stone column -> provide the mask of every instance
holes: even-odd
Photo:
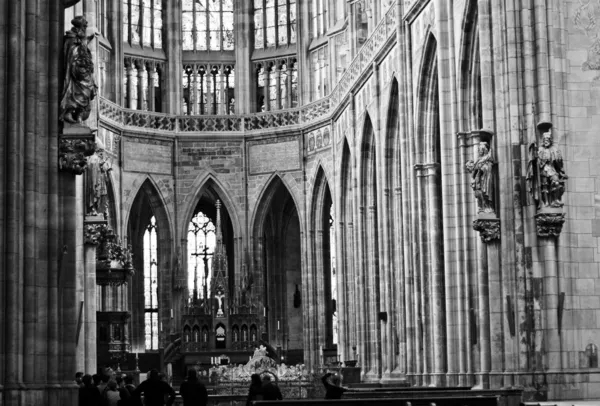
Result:
[[[143,85],[145,66],[144,61],[140,59],[135,59],[135,67],[137,71],[137,106],[133,107],[136,109],[142,111],[144,110],[144,101],[146,96],[144,92]]]
[[[133,87],[132,78],[134,74],[134,64],[132,58],[125,58],[125,64],[127,79],[127,94],[125,95],[126,107],[130,109],[136,109],[136,106],[134,106],[132,95],[138,90]]]
[[[266,62],[263,69],[264,81],[264,100],[265,110],[266,112],[271,111],[270,95],[270,91],[271,71],[272,67],[268,65],[269,63],[270,62]]]
[[[429,250],[431,271],[430,284],[431,300],[430,304],[432,331],[432,352],[433,356],[431,366],[432,380],[431,384],[438,386],[444,386],[446,365],[446,330],[445,297],[444,261],[442,248],[444,244],[442,237],[442,202],[437,190],[440,176],[439,163],[424,164],[423,168],[427,192],[429,229]]]
[[[155,62],[151,61],[146,61],[145,68],[147,72],[148,82],[148,92],[147,97],[148,111],[152,112],[156,111],[155,100],[154,78],[155,70]]]
[[[164,75],[164,80],[161,86],[162,97],[161,98],[166,106],[162,111],[167,113],[176,114],[182,114],[181,108],[182,94],[183,90],[181,73],[183,65],[181,47],[182,42],[181,33],[181,11],[179,6],[180,0],[166,0],[166,6],[163,12],[164,17],[163,31],[166,35],[164,40],[165,50],[167,58]]]
[[[235,89],[234,93],[236,114],[245,114],[257,111],[256,90],[257,85],[254,65],[251,60],[251,55],[254,48],[254,31],[249,28],[253,26],[254,11],[253,13],[253,2],[247,1],[234,2],[234,21],[236,22],[235,39],[235,54],[236,58],[235,75]]]

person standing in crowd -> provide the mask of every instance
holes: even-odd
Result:
[[[348,388],[341,386],[341,380],[339,375],[328,372],[322,377],[322,381],[324,385],[326,390],[325,399],[341,399],[344,392],[348,390]]]
[[[83,387],[82,379],[84,375],[84,373],[82,372],[77,372],[75,375],[75,382],[79,387]]]
[[[208,393],[206,388],[203,383],[200,382],[197,377],[197,373],[195,369],[190,369],[188,372],[187,381],[182,383],[180,387],[180,394],[183,400],[183,406],[203,406],[207,405],[208,401]]]
[[[252,401],[259,400],[263,400],[263,395],[262,382],[259,374],[252,374],[251,377],[251,386],[250,384],[246,405],[249,406],[252,404]]]
[[[117,376],[116,379],[117,387],[121,401],[118,406],[122,406],[127,405],[129,404],[128,400],[132,397],[131,396],[130,392],[126,389],[124,384],[124,380],[122,376]]]
[[[104,392],[102,397],[104,402],[104,406],[119,406],[119,402],[121,398],[118,390],[118,386],[116,381],[111,379],[107,384]]]
[[[98,389],[93,383],[92,376],[87,374],[82,377],[82,385],[79,390],[79,406],[102,406],[102,397]]]
[[[97,384],[98,389],[101,395],[103,395],[105,390],[106,390],[108,382],[109,382],[110,378],[109,376],[103,373],[103,374],[100,375],[100,380],[99,384]]]
[[[149,377],[136,388],[133,393],[133,397],[134,401],[139,400],[142,393],[144,394],[144,404],[147,406],[165,406],[165,397],[168,395],[168,399],[166,402],[166,406],[172,406],[176,398],[176,394],[172,387],[167,383],[161,380],[157,369],[152,369],[149,373]]]
[[[263,388],[262,386],[263,394],[263,400],[283,400],[282,395],[280,390],[277,385],[271,382],[271,377],[267,373],[263,378]]]

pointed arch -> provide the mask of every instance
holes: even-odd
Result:
[[[430,133],[429,127],[432,123],[432,119],[437,119],[437,117],[432,117],[432,112],[436,107],[438,91],[437,56],[437,41],[432,31],[429,31],[424,42],[424,49],[421,60],[419,73],[419,78],[417,84],[417,106],[416,110],[417,116],[415,121],[416,125],[416,146],[417,160],[427,159],[423,155],[428,150],[432,149],[433,140],[422,137],[421,135]]]
[[[257,230],[260,230],[263,224],[265,216],[272,201],[274,195],[280,185],[282,185],[290,195],[298,212],[298,214],[300,221],[301,232],[304,232],[304,222],[302,216],[301,206],[296,195],[292,192],[294,188],[289,182],[285,174],[282,175],[275,171],[265,183],[259,195],[260,196],[255,205],[250,221],[251,227],[254,236]]]
[[[134,348],[145,348],[144,340],[145,320],[144,279],[144,233],[153,216],[156,220],[157,252],[156,250],[157,261],[156,266],[158,278],[158,286],[161,291],[170,292],[172,280],[171,269],[171,259],[173,255],[173,247],[172,226],[166,204],[159,190],[151,177],[147,176],[140,185],[127,213],[126,222],[128,241],[133,251],[134,268],[138,271],[134,274],[131,285],[132,306],[131,304],[132,320],[131,342]],[[169,331],[170,319],[170,314],[162,302],[161,295],[158,295],[157,312],[157,323],[162,323],[164,329],[158,335],[159,346],[164,345],[167,331]]]
[[[367,199],[371,198],[375,199],[376,195],[373,186],[370,181],[374,180],[376,168],[376,146],[374,128],[369,114],[366,114],[362,126],[362,137],[361,141],[358,145],[360,146],[359,155],[358,167],[360,202],[362,206],[366,205]]]
[[[190,220],[193,216],[199,201],[209,188],[213,189],[218,196],[230,217],[233,226],[234,236],[242,236],[242,231],[237,208],[233,200],[227,191],[228,189],[216,176],[214,172],[207,172],[198,176],[194,181],[191,187],[192,192],[185,200],[182,205],[182,214],[177,226],[180,236],[186,236]]]

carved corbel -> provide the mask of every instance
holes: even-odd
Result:
[[[480,218],[473,221],[473,229],[479,232],[481,240],[485,243],[491,242],[495,240],[500,240],[500,220],[496,218],[484,219]]]
[[[565,214],[561,212],[551,213],[553,212],[541,212],[535,215],[537,232],[538,237],[557,237],[559,236],[565,221]]]
[[[84,243],[92,245],[99,245],[102,241],[107,231],[108,226],[107,226],[106,222],[94,222],[92,223],[86,223],[84,227]]]
[[[59,139],[59,170],[69,172],[75,175],[79,175],[83,173],[87,166],[87,157],[95,153],[95,136],[90,128],[80,125],[66,127]]]

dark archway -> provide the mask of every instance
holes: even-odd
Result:
[[[263,315],[262,339],[274,348],[279,349],[281,356],[286,357],[286,363],[304,362],[303,320],[302,307],[294,307],[294,296],[298,286],[302,286],[301,257],[301,227],[297,208],[294,199],[280,177],[275,176],[268,185],[259,201],[259,210],[256,216],[254,230],[256,265],[254,271],[254,282],[253,295],[257,303],[262,302],[264,310],[258,312]]]

